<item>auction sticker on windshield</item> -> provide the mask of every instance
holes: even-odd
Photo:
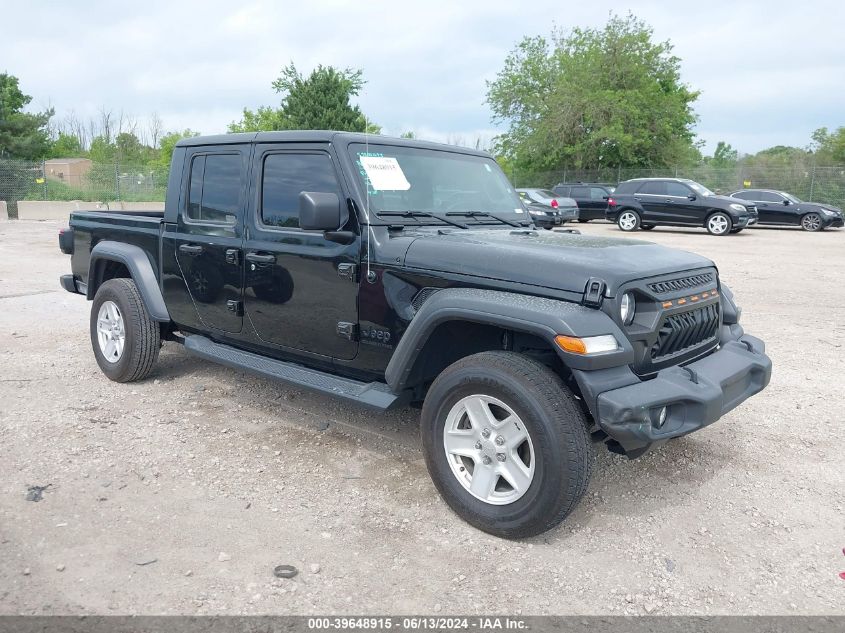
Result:
[[[393,191],[404,191],[410,189],[411,185],[406,178],[396,158],[390,157],[360,156],[360,161],[374,189],[378,190]]]

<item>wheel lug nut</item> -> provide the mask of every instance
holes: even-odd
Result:
[[[475,445],[475,449],[477,450],[481,450],[482,446],[481,442],[479,441],[477,441]]]
[[[500,462],[505,462],[506,460],[506,455],[503,453],[497,453],[497,460]]]
[[[485,428],[482,432],[482,436],[485,438],[489,438],[491,434],[491,433],[490,429]]]
[[[495,440],[495,443],[500,446],[504,445],[505,441],[505,440],[503,436],[497,436]]]
[[[486,455],[484,457],[483,455],[482,461],[484,465],[489,465],[491,462],[492,461],[490,457]]]

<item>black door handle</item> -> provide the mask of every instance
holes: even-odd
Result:
[[[255,263],[267,264],[271,264],[275,262],[275,256],[271,254],[263,254],[252,252],[246,254],[245,259],[250,262]]]
[[[195,256],[201,254],[203,250],[203,247],[199,245],[187,244],[183,244],[179,246],[179,251],[187,254],[191,256]]]

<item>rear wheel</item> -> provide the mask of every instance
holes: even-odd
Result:
[[[92,305],[90,320],[90,332],[94,354],[98,364],[105,375],[115,382],[129,382],[143,379],[148,375],[157,359],[161,343],[159,325],[151,319],[135,284],[131,279],[118,278],[106,281],[98,289]]]
[[[585,417],[575,398],[554,372],[536,361],[512,352],[497,351],[479,353],[458,361],[443,371],[432,384],[424,402],[421,418],[421,433],[427,465],[436,487],[448,505],[462,518],[479,529],[504,538],[523,538],[541,533],[557,525],[570,513],[586,491],[591,471],[592,457]]]
[[[591,220],[587,219],[578,219],[578,222],[581,223],[587,223]]]
[[[731,230],[732,226],[732,220],[728,215],[722,212],[717,212],[709,216],[706,222],[706,228],[711,234],[720,236],[728,234]]]
[[[655,228],[655,225],[645,224],[641,224],[640,228],[647,231],[651,230]]]
[[[815,232],[822,230],[822,220],[820,214],[814,213],[808,213],[803,216],[801,220],[801,225],[804,231]]]
[[[621,212],[617,220],[618,227],[623,231],[628,232],[634,231],[640,227],[641,223],[639,214],[635,211],[628,209]]]

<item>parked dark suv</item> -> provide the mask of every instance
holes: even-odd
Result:
[[[712,235],[725,235],[729,233],[737,233],[756,223],[758,216],[756,206],[752,203],[716,194],[697,182],[688,179],[668,178],[642,178],[625,181],[619,184],[614,194],[616,204],[608,209],[607,219],[616,223],[621,230],[628,232],[641,228],[647,230],[659,225],[705,227]]]
[[[757,206],[759,215],[758,223],[768,225],[787,225],[800,226],[806,231],[819,231],[829,227],[842,227],[844,223],[842,210],[829,204],[805,202],[793,195],[782,191],[762,189],[746,189],[731,193],[730,196],[744,201],[751,201]]]
[[[614,186],[606,183],[560,183],[552,188],[557,195],[574,199],[579,207],[579,222],[588,222],[595,219],[606,220],[606,214],[614,204]]]

